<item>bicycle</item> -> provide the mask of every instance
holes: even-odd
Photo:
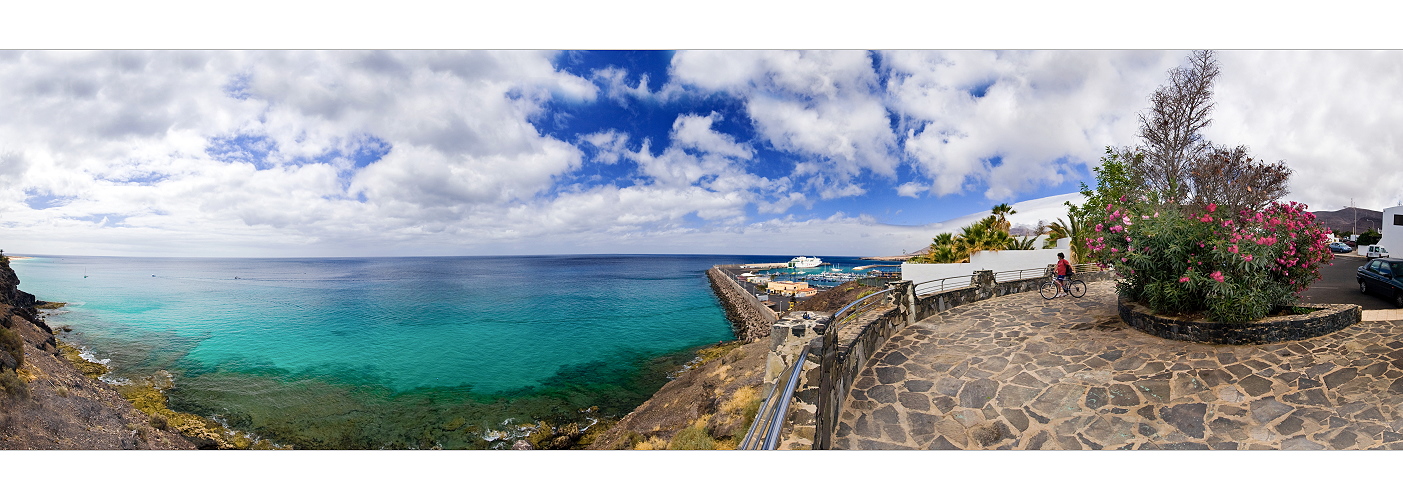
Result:
[[[1087,287],[1083,281],[1069,277],[1066,283],[1066,292],[1076,299],[1084,296]],[[1056,297],[1060,287],[1057,285],[1055,277],[1049,277],[1048,281],[1043,282],[1039,290],[1040,293],[1044,299],[1050,300]]]

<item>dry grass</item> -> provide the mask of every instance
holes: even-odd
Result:
[[[717,448],[715,439],[708,432],[705,424],[708,418],[702,418],[690,426],[678,432],[668,445],[666,449],[673,450],[714,450]]]
[[[753,404],[758,407],[760,400],[758,387],[748,386],[737,389],[732,395],[731,398],[721,405],[720,409],[723,413],[740,414],[744,412],[747,407]]]
[[[653,436],[644,441],[640,442],[634,446],[633,450],[663,450],[668,449],[669,442],[657,436]]]

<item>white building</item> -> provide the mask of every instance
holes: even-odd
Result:
[[[1389,253],[1395,256],[1403,255],[1403,206],[1395,206],[1395,207],[1384,209],[1382,217],[1382,222],[1380,231],[1382,236],[1380,241],[1377,245],[1382,246],[1388,249]]]

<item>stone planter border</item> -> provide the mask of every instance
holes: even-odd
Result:
[[[1338,331],[1361,321],[1362,307],[1351,304],[1299,304],[1299,306],[1319,309],[1304,315],[1268,317],[1253,323],[1241,324],[1230,324],[1205,321],[1192,321],[1171,319],[1156,315],[1147,307],[1138,303],[1128,302],[1121,298],[1118,302],[1119,316],[1130,326],[1140,331],[1166,339],[1210,344],[1233,345],[1262,344],[1309,339]]]

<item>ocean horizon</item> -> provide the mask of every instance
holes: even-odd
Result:
[[[87,356],[110,366],[107,381],[124,384],[163,370],[174,375],[175,387],[167,391],[170,408],[217,419],[234,429],[298,448],[345,449],[420,448],[483,449],[508,447],[536,421],[591,423],[602,417],[622,417],[658,389],[703,347],[734,339],[731,327],[704,274],[712,265],[786,261],[793,256],[683,255],[598,255],[332,258],[186,258],[58,256],[32,255],[12,262],[24,290],[42,300],[69,304],[47,316],[61,340],[81,347]],[[855,257],[824,258],[846,268],[861,264]]]

